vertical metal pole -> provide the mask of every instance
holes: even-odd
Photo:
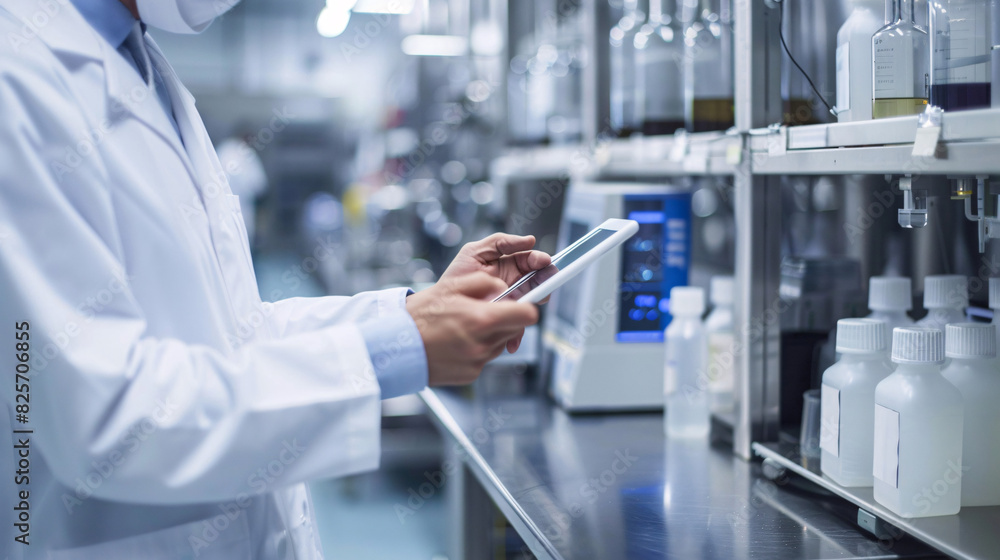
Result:
[[[449,452],[447,459],[460,466],[455,476],[448,484],[448,505],[452,525],[451,536],[452,557],[457,559],[474,560],[490,560],[493,556],[493,519],[494,504],[467,466],[455,452]]]
[[[777,177],[753,176],[747,131],[781,121],[782,112],[780,89],[781,53],[778,32],[778,14],[774,4],[767,0],[734,0],[735,117],[737,127],[744,137],[743,157],[735,177],[736,217],[736,297],[737,351],[735,363],[739,396],[739,409],[734,435],[734,452],[745,460],[752,457],[751,444],[755,441],[772,441],[777,439],[780,420],[780,302],[778,296],[780,267],[781,215],[780,183]]]

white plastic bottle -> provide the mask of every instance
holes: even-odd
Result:
[[[822,472],[842,486],[849,487],[872,486],[874,402],[876,386],[894,371],[887,361],[886,324],[880,320],[868,319],[840,319],[837,324],[836,348],[842,358],[823,373],[821,389],[821,420],[820,439]]]
[[[897,327],[906,327],[914,325],[914,321],[908,316],[907,312],[912,309],[912,284],[910,278],[904,277],[885,277],[879,276],[870,278],[869,289],[869,308],[872,312],[866,317],[883,321],[886,325],[886,353],[890,349],[893,329]]]
[[[887,23],[884,16],[884,2],[880,0],[852,0],[853,11],[840,29],[837,35],[836,68],[836,102],[837,117],[839,122],[872,120],[872,36]]]
[[[990,278],[989,285],[989,306],[994,312],[992,323],[996,328],[998,340],[998,348],[1000,348],[1000,278]],[[998,38],[998,42],[1000,42],[1000,38]],[[1000,52],[998,48],[996,52]]]
[[[944,331],[934,328],[908,327],[895,329],[893,335],[892,358],[898,366],[895,372],[878,384],[875,393],[873,487],[874,499],[897,515],[909,518],[956,514],[960,510],[962,478],[961,474],[963,413],[963,400],[959,391],[941,375],[941,365],[945,358]]]
[[[959,323],[946,326],[946,355],[952,360],[942,373],[945,378],[958,388],[964,399],[964,418],[962,466],[963,470],[961,506],[1000,506],[1000,409],[997,405],[1000,398],[1000,370],[996,361],[997,348],[996,339],[996,329],[992,324],[976,323]]]
[[[965,309],[969,302],[967,277],[959,275],[939,275],[926,277],[924,283],[924,306],[928,311],[927,316],[917,322],[917,326],[936,328],[943,331],[947,324],[967,321]]]
[[[711,278],[710,297],[713,308],[704,323],[708,347],[708,363],[707,367],[711,400],[710,406],[713,411],[730,411],[734,406],[734,380],[735,347],[733,309],[734,277],[730,276],[716,276]]]
[[[705,366],[707,362],[707,346],[704,328],[701,319],[705,306],[704,290],[696,287],[673,287],[670,293],[670,312],[673,317],[665,332],[666,346],[665,385],[665,432],[670,437],[704,437],[708,435],[710,426],[707,375]]]

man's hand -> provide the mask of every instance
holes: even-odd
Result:
[[[484,272],[503,281],[506,285],[491,294],[486,294],[486,298],[492,299],[527,273],[544,268],[551,263],[551,257],[544,252],[531,250],[535,244],[535,236],[519,236],[503,233],[496,233],[480,241],[466,244],[442,275],[440,280],[456,280],[473,273]],[[506,347],[510,353],[516,352],[519,347],[524,333],[522,329],[508,341]]]
[[[519,236],[502,233],[496,233],[480,241],[469,243],[463,246],[459,253],[442,275],[441,279],[455,279],[474,272],[485,272],[504,281],[508,287],[529,272],[543,268],[551,263],[551,257],[545,253],[531,250],[535,244],[535,236]],[[494,296],[499,294],[504,290],[499,290]]]
[[[429,386],[468,384],[476,379],[487,362],[500,355],[509,340],[522,334],[525,327],[538,322],[538,309],[532,304],[509,302],[491,303],[488,298],[505,289],[507,285],[503,281],[484,272],[473,272],[455,279],[443,278],[434,286],[408,297],[406,303],[407,310],[414,320],[422,338],[427,356],[429,372]]]

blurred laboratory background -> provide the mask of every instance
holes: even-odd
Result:
[[[1000,114],[996,81],[999,7],[986,0],[244,0],[199,36],[153,35],[195,98],[236,194],[240,195],[263,300],[432,284],[463,244],[499,231],[537,236],[539,249],[553,253],[606,218],[632,217],[642,230],[609,265],[570,284],[544,311],[543,327],[529,331],[523,350],[487,367],[497,391],[543,394],[556,411],[521,410],[568,430],[570,412],[625,412],[663,407],[663,330],[669,323],[669,289],[688,285],[729,291],[711,304],[735,306],[736,319],[764,318],[758,333],[736,333],[749,357],[738,359],[713,408],[712,437],[750,478],[760,476],[751,444],[798,440],[805,390],[818,388],[822,372],[836,360],[833,333],[838,319],[867,315],[870,276],[912,277],[912,318],[924,315],[924,277],[951,273],[968,278],[968,317],[989,320],[988,277],[1000,275],[996,193],[990,179],[1000,173]],[[455,542],[462,515],[451,486],[424,491],[459,444],[441,434],[424,401],[414,395],[384,402],[382,469],[375,473],[311,484],[324,547],[328,558],[459,559]],[[823,531],[829,513],[807,509],[804,522],[779,504],[766,524],[779,533],[797,528],[801,557],[864,556],[841,528]],[[549,541],[527,542],[496,509],[489,540],[493,558],[530,558]],[[662,554],[666,539],[644,547],[612,542],[603,557],[773,557],[746,551],[708,552],[708,533],[694,555]],[[572,445],[557,439],[532,465],[552,477],[587,451],[587,438],[579,431]],[[622,363],[635,377],[610,386],[578,380],[604,378]],[[938,131],[922,155],[914,144],[918,126]],[[963,543],[917,533],[961,558]],[[685,530],[656,504],[654,526]],[[601,291],[622,294],[601,320]],[[573,547],[552,539],[553,549],[579,559]],[[914,545],[918,557],[934,557],[935,550]],[[578,381],[570,386],[552,381],[565,373]],[[625,415],[623,423],[641,423],[642,415]],[[584,414],[585,423],[612,416]]]

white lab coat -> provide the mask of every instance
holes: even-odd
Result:
[[[185,146],[178,144],[154,94],[115,49],[94,32],[67,0],[0,0],[0,345],[3,364],[0,433],[0,556],[5,558],[100,559],[315,559],[322,555],[305,481],[376,469],[379,455],[380,391],[357,323],[404,311],[404,290],[369,293],[350,298],[291,299],[268,305],[259,298],[237,200],[231,193],[191,97],[148,36],[152,59],[167,84]],[[14,464],[8,419],[17,428],[30,428],[30,484],[19,488],[30,492],[30,547],[13,542]],[[31,364],[29,425],[14,422],[14,322],[29,322]]]

